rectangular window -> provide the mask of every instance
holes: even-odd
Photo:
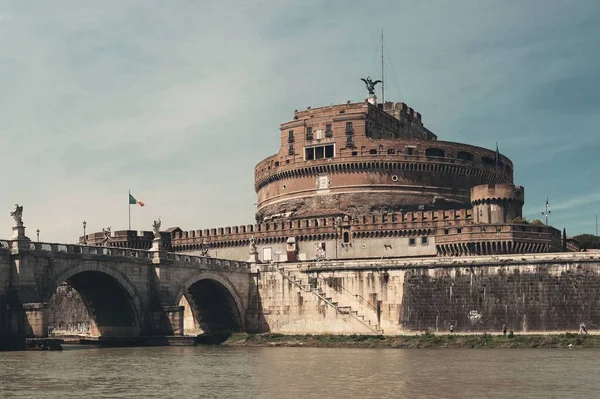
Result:
[[[315,147],[315,158],[318,159],[323,159],[324,157],[324,147],[322,146],[318,146],[320,147]]]
[[[407,152],[407,155],[413,155],[413,147],[408,147],[406,148]]]
[[[416,244],[416,239],[414,238],[409,238],[409,246],[415,246]]]
[[[358,152],[356,151],[352,151],[351,155],[353,156],[357,156],[358,154]]]
[[[353,123],[351,122],[346,122],[346,132],[352,132],[353,130]]]
[[[272,251],[270,247],[266,247],[268,248],[263,248],[263,261],[267,262],[272,260]]]
[[[305,148],[305,160],[313,160],[315,159],[314,154],[314,148]]]
[[[444,234],[447,235],[449,234],[449,229],[444,229]]]
[[[306,140],[312,140],[313,138],[313,136],[312,127],[307,127],[306,130]]]
[[[293,144],[290,144],[288,150],[288,155],[294,155],[295,153]]]
[[[334,156],[334,146],[332,145],[328,145],[326,146],[325,147],[325,158],[333,158]]]
[[[462,233],[462,229],[461,228],[457,228],[457,233],[460,234]]]
[[[428,237],[421,237],[421,244],[424,245],[428,245]]]
[[[325,128],[326,133],[331,132],[332,132],[332,125],[330,124],[326,124],[326,130]]]
[[[388,149],[387,152],[390,156],[391,155],[395,154],[395,149]]]
[[[288,133],[288,141],[289,143],[293,143],[294,141],[294,131],[292,130],[291,129]]]
[[[329,144],[327,145],[311,147],[305,147],[305,160],[315,160],[327,158],[332,158],[335,156],[334,149],[334,144]]]

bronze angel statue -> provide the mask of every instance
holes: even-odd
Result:
[[[370,77],[365,78],[361,78],[361,79],[366,85],[368,91],[370,95],[374,95],[375,93],[375,85],[383,82],[380,80],[372,81]]]

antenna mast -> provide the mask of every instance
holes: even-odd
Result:
[[[384,41],[383,43],[384,38],[383,33],[383,28],[381,31],[381,82],[382,104],[385,104],[384,85],[384,80],[385,82],[384,75]]]

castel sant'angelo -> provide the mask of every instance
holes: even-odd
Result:
[[[523,223],[522,212],[525,196],[524,187],[513,185],[513,162],[498,151],[460,143],[442,141],[424,126],[421,114],[402,102],[378,102],[373,90],[376,82],[366,79],[368,97],[363,101],[294,111],[293,119],[280,125],[280,151],[259,162],[255,168],[255,188],[258,199],[257,224],[185,231],[175,226],[162,233],[164,245],[172,251],[248,261],[249,251],[262,262],[281,262],[303,260],[433,256],[454,256],[554,252],[566,249],[559,230],[546,225]],[[99,232],[80,238],[80,242],[97,243],[121,247],[151,248],[152,232],[116,231],[112,237]]]

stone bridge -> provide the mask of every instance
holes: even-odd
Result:
[[[183,335],[184,308],[181,304],[183,297],[187,301],[197,328],[203,331],[256,331],[260,323],[256,307],[257,287],[251,263],[169,253],[155,247],[151,250],[138,250],[108,247],[32,242],[19,232],[9,240],[0,240],[0,346],[10,346],[10,342],[25,342],[24,338],[48,337],[49,305],[59,286],[66,282],[79,293],[91,320],[90,335],[105,337],[134,337]]]

